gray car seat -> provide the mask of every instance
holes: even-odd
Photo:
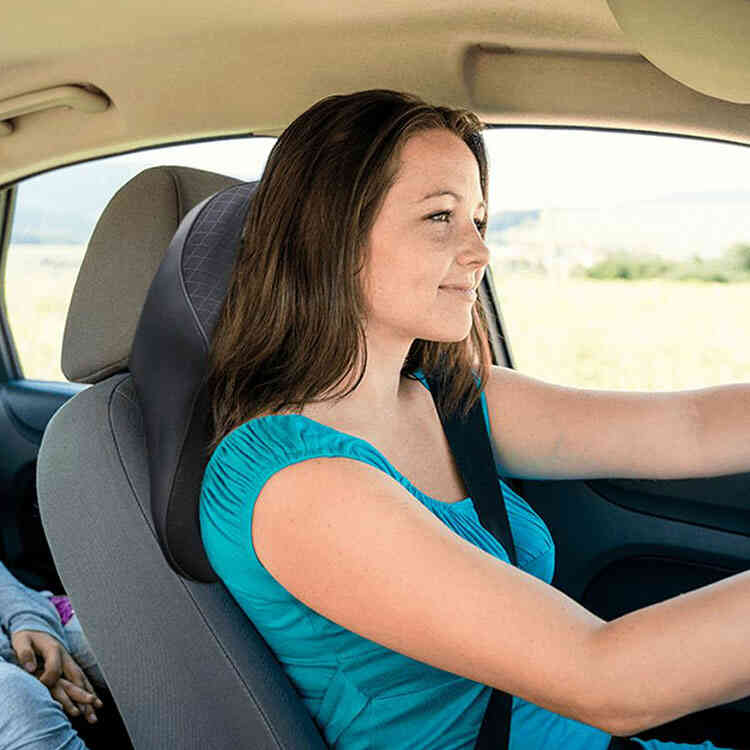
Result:
[[[93,234],[75,288],[67,320],[63,352],[63,370],[71,380],[93,384],[65,404],[49,422],[39,454],[37,480],[42,521],[58,571],[100,663],[136,750],[326,748],[320,733],[268,647],[213,572],[200,543],[197,515],[198,492],[203,471],[207,404],[201,388],[210,337],[225,290],[252,185],[198,170],[169,167],[146,170],[123,187],[106,208]]]

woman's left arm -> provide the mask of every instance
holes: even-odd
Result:
[[[638,392],[581,389],[554,385],[501,366],[493,366],[486,385],[486,396],[492,434],[501,463],[500,469],[509,476],[538,479],[576,479],[610,477],[665,479],[713,476],[750,471],[750,384],[736,384],[673,392]]]

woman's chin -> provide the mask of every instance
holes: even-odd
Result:
[[[433,341],[443,343],[453,343],[463,341],[470,335],[471,329],[471,320],[468,325],[454,326],[450,327],[446,325],[434,329],[427,335],[418,337],[424,340]]]

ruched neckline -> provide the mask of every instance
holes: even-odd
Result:
[[[258,417],[251,421],[258,421],[287,417],[302,419],[339,436],[364,444],[367,448],[375,453],[393,472],[399,479],[401,483],[408,487],[412,492],[429,503],[450,507],[471,504],[472,498],[469,496],[456,501],[444,501],[430,496],[415,485],[373,444],[367,440],[325,424],[319,421],[301,414],[274,414]],[[250,424],[246,421],[245,425]]]

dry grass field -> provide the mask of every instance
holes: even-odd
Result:
[[[66,379],[61,370],[61,351],[65,320],[77,273],[85,250],[85,246],[24,245],[11,245],[8,252],[4,286],[6,307],[13,337],[25,377],[32,379],[60,381]]]
[[[750,284],[691,283],[656,280],[634,282],[569,279],[506,278],[496,269],[494,276],[517,369],[552,382],[585,387],[642,390],[670,390],[750,380]],[[18,245],[11,247],[6,270],[6,304],[15,341],[26,377],[42,380],[65,380],[60,368],[60,352],[66,312],[84,247]]]
[[[638,281],[567,280],[504,278],[496,271],[494,278],[516,367],[521,371],[556,383],[584,387],[633,390],[674,390],[750,380],[750,283],[731,284],[658,280]]]

